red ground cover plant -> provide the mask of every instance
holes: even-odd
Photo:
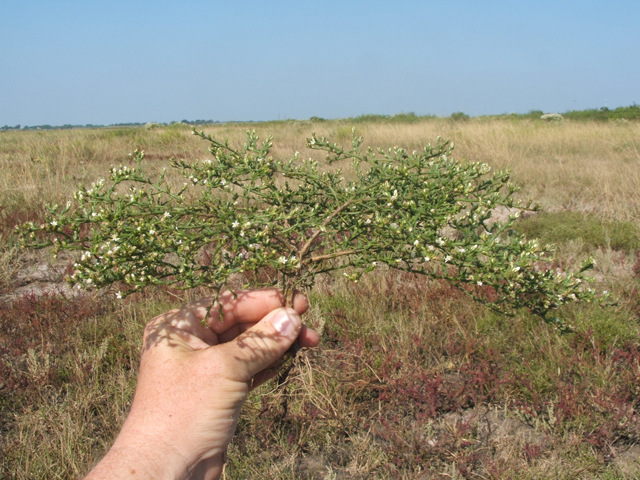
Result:
[[[378,448],[387,455],[386,471],[391,475],[399,475],[417,469],[439,468],[454,461],[462,478],[474,478],[479,474],[500,478],[513,467],[495,453],[490,422],[483,423],[481,412],[494,407],[506,408],[527,433],[534,432],[534,436],[523,444],[520,453],[524,462],[534,465],[558,449],[568,435],[592,446],[605,463],[612,461],[614,449],[640,441],[640,419],[637,412],[640,395],[640,355],[637,345],[629,341],[606,347],[593,330],[565,334],[553,333],[549,344],[526,350],[523,346],[529,338],[550,333],[533,320],[527,324],[530,331],[520,330],[499,340],[492,334],[479,335],[473,308],[460,292],[444,283],[423,281],[404,274],[390,274],[370,284],[348,284],[350,299],[376,298],[388,314],[423,317],[424,328],[409,335],[372,335],[367,329],[368,315],[335,301],[337,307],[327,310],[323,349],[305,354],[313,368],[315,385],[327,384],[323,392],[331,401],[306,395],[300,377],[293,373],[285,398],[289,408],[282,409],[282,398],[263,397],[255,425],[240,424],[237,443],[240,449],[250,435],[257,435],[260,442],[273,446],[282,438],[302,455],[312,455],[315,438],[330,432],[337,450],[347,449],[352,435],[368,431]],[[455,315],[458,326],[453,329],[450,319],[441,315],[457,305]],[[345,468],[344,456],[337,455],[332,465],[336,468]],[[561,366],[560,371],[541,362],[547,358]],[[516,325],[526,323],[524,318],[518,318]]]
[[[27,394],[30,389],[43,385],[59,388],[69,380],[65,372],[51,368],[47,374],[39,379],[36,384],[27,374],[25,363],[25,356],[30,348],[49,354],[54,358],[59,357],[73,348],[73,338],[78,334],[78,330],[82,323],[108,310],[108,304],[100,299],[84,295],[72,298],[67,298],[61,295],[45,294],[41,296],[25,295],[3,305],[0,314],[0,369],[3,384],[2,389],[4,393],[12,397],[19,398]]]

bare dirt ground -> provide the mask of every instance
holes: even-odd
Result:
[[[72,297],[82,293],[78,290],[71,288],[65,280],[65,276],[72,271],[74,259],[69,255],[60,255],[55,261],[47,260],[41,255],[31,254],[33,255],[25,255],[20,258],[19,266],[9,280],[9,290],[0,296],[0,303],[7,302],[22,296],[30,295],[38,297],[47,294],[61,294],[67,297]]]

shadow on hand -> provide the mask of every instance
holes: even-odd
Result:
[[[154,318],[145,328],[143,340],[143,352],[166,341],[166,345],[173,347],[182,345],[200,349],[218,344],[218,335],[228,329],[245,322],[256,322],[269,312],[265,300],[265,290],[240,290],[235,292],[227,290],[219,294],[217,302],[214,295],[203,297]],[[275,308],[281,305],[283,301],[281,293],[271,288],[270,292],[279,305],[268,305]],[[217,323],[215,331],[209,328],[208,323]],[[176,342],[175,335],[183,341]]]
[[[233,329],[239,332],[230,339],[240,349],[234,359],[247,365],[264,364],[267,356],[273,356],[269,353],[283,340],[276,332],[268,333],[261,329],[250,329],[241,333],[240,326],[256,323],[271,311],[285,303],[281,292],[272,289],[262,290],[227,291],[220,293],[217,304],[214,296],[203,297],[179,308],[165,313],[155,318],[144,328],[143,353],[157,346],[165,346],[193,351],[214,347],[218,344],[218,336]],[[278,386],[284,382],[300,347],[296,341],[286,352],[252,378],[245,379],[251,382],[249,387],[254,388],[279,374]],[[208,323],[219,322],[215,332],[208,327]]]

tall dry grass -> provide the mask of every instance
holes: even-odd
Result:
[[[520,197],[533,199],[547,209],[564,209],[593,212],[607,219],[640,220],[640,124],[568,122],[555,124],[525,120],[491,119],[474,119],[464,122],[453,122],[443,119],[433,119],[411,124],[393,123],[356,123],[356,133],[365,137],[365,145],[387,148],[397,144],[411,150],[420,148],[439,137],[455,142],[455,156],[460,159],[485,162],[497,169],[511,169],[514,183],[521,187]],[[0,204],[4,208],[35,206],[44,201],[59,201],[69,197],[78,183],[91,181],[106,175],[109,166],[127,162],[127,156],[135,147],[147,151],[149,169],[164,167],[171,156],[194,159],[206,157],[207,144],[191,136],[188,126],[178,125],[150,130],[135,128],[0,133],[0,183],[1,187]],[[274,136],[273,156],[288,158],[297,150],[306,156],[306,139],[314,131],[345,144],[349,143],[351,125],[342,121],[314,122],[304,121],[290,121],[259,124],[228,124],[206,127],[205,131],[230,140],[234,145],[243,144],[246,129],[255,128],[263,138],[270,134]]]

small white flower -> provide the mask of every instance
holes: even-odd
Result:
[[[444,262],[446,263],[452,260],[452,257],[449,255],[448,255],[444,258]]]
[[[118,299],[122,299],[122,292],[118,291],[116,294],[116,298]]]
[[[149,231],[149,235],[153,235],[157,232],[156,231],[152,229],[150,230]]]
[[[480,286],[484,285],[483,284],[483,282],[481,281],[477,281],[477,285]]]
[[[371,224],[371,219],[367,218],[365,222],[366,225]]]
[[[287,263],[288,259],[286,257],[282,256],[277,260],[284,265]]]
[[[240,225],[238,221],[234,221],[232,224],[232,228],[234,228],[234,229],[239,227],[239,225]]]
[[[163,217],[164,219],[172,217],[171,216],[171,215],[167,210],[165,213],[164,211]]]
[[[464,253],[467,251],[463,248],[459,248],[458,251],[460,253]]]
[[[429,262],[431,260],[429,256],[425,256],[424,259],[425,262]]]
[[[53,220],[55,221],[52,221],[50,222],[51,226],[55,227],[58,224],[57,221]]]
[[[414,246],[418,246],[419,244],[419,240],[415,240],[413,243]]]

